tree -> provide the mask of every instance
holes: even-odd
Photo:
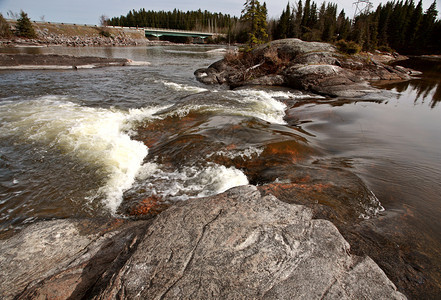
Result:
[[[301,36],[301,24],[302,20],[303,12],[302,0],[299,0],[297,4],[297,6],[293,11],[293,37],[298,38]]]
[[[8,23],[4,18],[2,14],[0,14],[0,38],[9,38],[13,35],[12,34],[10,27]]]
[[[266,31],[267,23],[267,15],[266,2],[261,6],[258,0],[247,0],[244,5],[242,12],[241,20],[245,22],[249,23],[250,30],[248,36],[248,44],[252,47],[255,45],[263,43],[269,37]]]
[[[286,9],[282,13],[280,17],[279,21],[277,25],[276,36],[277,39],[291,37],[290,31],[291,23],[291,14],[290,5],[288,2]]]
[[[419,30],[423,16],[422,1],[423,0],[419,0],[417,7],[414,9],[409,25],[408,30],[406,35],[409,39],[410,44],[413,44],[415,40],[417,33]]]
[[[348,38],[350,32],[351,24],[349,18],[346,18],[344,10],[342,10],[339,15],[337,19],[336,29],[337,39],[338,40],[342,39],[345,40]]]
[[[100,25],[103,27],[108,26],[109,18],[105,15],[101,15],[99,19]]]
[[[20,17],[17,21],[16,29],[15,34],[20,37],[29,38],[35,38],[36,36],[34,29],[30,20],[25,12],[21,11],[20,16]]]

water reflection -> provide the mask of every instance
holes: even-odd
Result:
[[[378,85],[388,90],[392,90],[398,92],[397,99],[401,98],[402,94],[415,94],[414,104],[422,103],[423,104],[427,102],[430,108],[435,108],[441,100],[441,78],[434,78],[431,80],[427,78],[416,79],[408,81],[383,84]]]
[[[441,58],[431,57],[415,57],[410,59],[396,63],[396,64],[423,72],[423,74],[420,78],[408,81],[400,82],[389,82],[384,84],[380,83],[381,87],[390,90],[394,90],[400,93],[400,95],[404,93],[411,93],[415,94],[414,104],[423,103],[428,103],[429,107],[432,108],[436,107],[441,100]]]

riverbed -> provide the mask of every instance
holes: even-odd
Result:
[[[226,49],[218,46],[196,45],[161,46],[112,48],[75,48],[53,47],[0,49],[0,54],[10,52],[122,58],[151,62],[148,66],[113,67],[87,70],[35,71],[0,71],[0,235],[4,238],[17,232],[28,224],[44,219],[106,217],[130,218],[138,212],[149,213],[150,204],[165,208],[176,202],[220,193],[234,186],[256,184],[263,190],[276,192],[281,200],[309,204],[319,216],[333,220],[357,252],[371,255],[398,286],[414,297],[438,295],[441,284],[440,260],[441,232],[438,221],[441,216],[441,102],[440,61],[412,59],[402,63],[425,72],[422,77],[406,82],[374,83],[382,90],[360,99],[326,98],[294,90],[255,87],[230,91],[224,86],[206,86],[196,81],[193,72],[221,58]],[[401,278],[397,268],[407,269]],[[398,252],[397,258],[387,258]]]

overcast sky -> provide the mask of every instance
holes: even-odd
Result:
[[[100,15],[105,15],[111,17],[125,15],[132,9],[138,10],[141,8],[148,10],[163,10],[167,11],[176,8],[184,11],[191,10],[207,10],[211,12],[220,12],[231,15],[240,16],[245,0],[0,0],[0,11],[6,18],[9,11],[16,12],[25,11],[31,19],[38,21],[43,19],[47,21],[58,22],[84,24],[98,24]],[[268,14],[270,18],[278,18],[288,2],[288,0],[267,0]],[[332,1],[325,1],[328,2],[337,3],[339,11],[344,8],[347,16],[352,18],[355,9],[354,0],[344,0]],[[423,9],[425,10],[429,7],[433,0],[423,0]],[[386,3],[386,0],[371,0],[375,8],[380,3]],[[441,12],[441,0],[437,0],[437,10]],[[315,2],[321,4],[323,0],[315,0]],[[298,0],[289,2],[295,4]]]

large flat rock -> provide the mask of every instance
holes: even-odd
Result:
[[[117,298],[119,294],[131,299],[174,299],[178,298],[205,299],[254,299],[258,298],[273,299],[404,299],[380,268],[368,257],[357,257],[349,255],[349,245],[330,221],[312,219],[311,211],[303,206],[286,204],[271,196],[262,196],[254,186],[245,186],[232,189],[223,194],[208,198],[193,200],[173,206],[159,216],[148,230],[146,236],[134,254],[114,277],[106,289],[99,291],[97,298]]]
[[[121,226],[108,232],[82,232],[74,221],[52,221],[33,225],[18,235],[0,244],[0,267],[2,271],[0,287],[0,295],[6,299],[52,298],[63,299],[71,298],[108,299],[273,299],[405,299],[383,272],[370,258],[349,255],[349,246],[333,224],[324,220],[312,219],[311,210],[303,206],[284,203],[271,195],[262,196],[255,186],[242,186],[212,197],[191,200],[174,205],[156,218],[153,222],[137,223]]]

